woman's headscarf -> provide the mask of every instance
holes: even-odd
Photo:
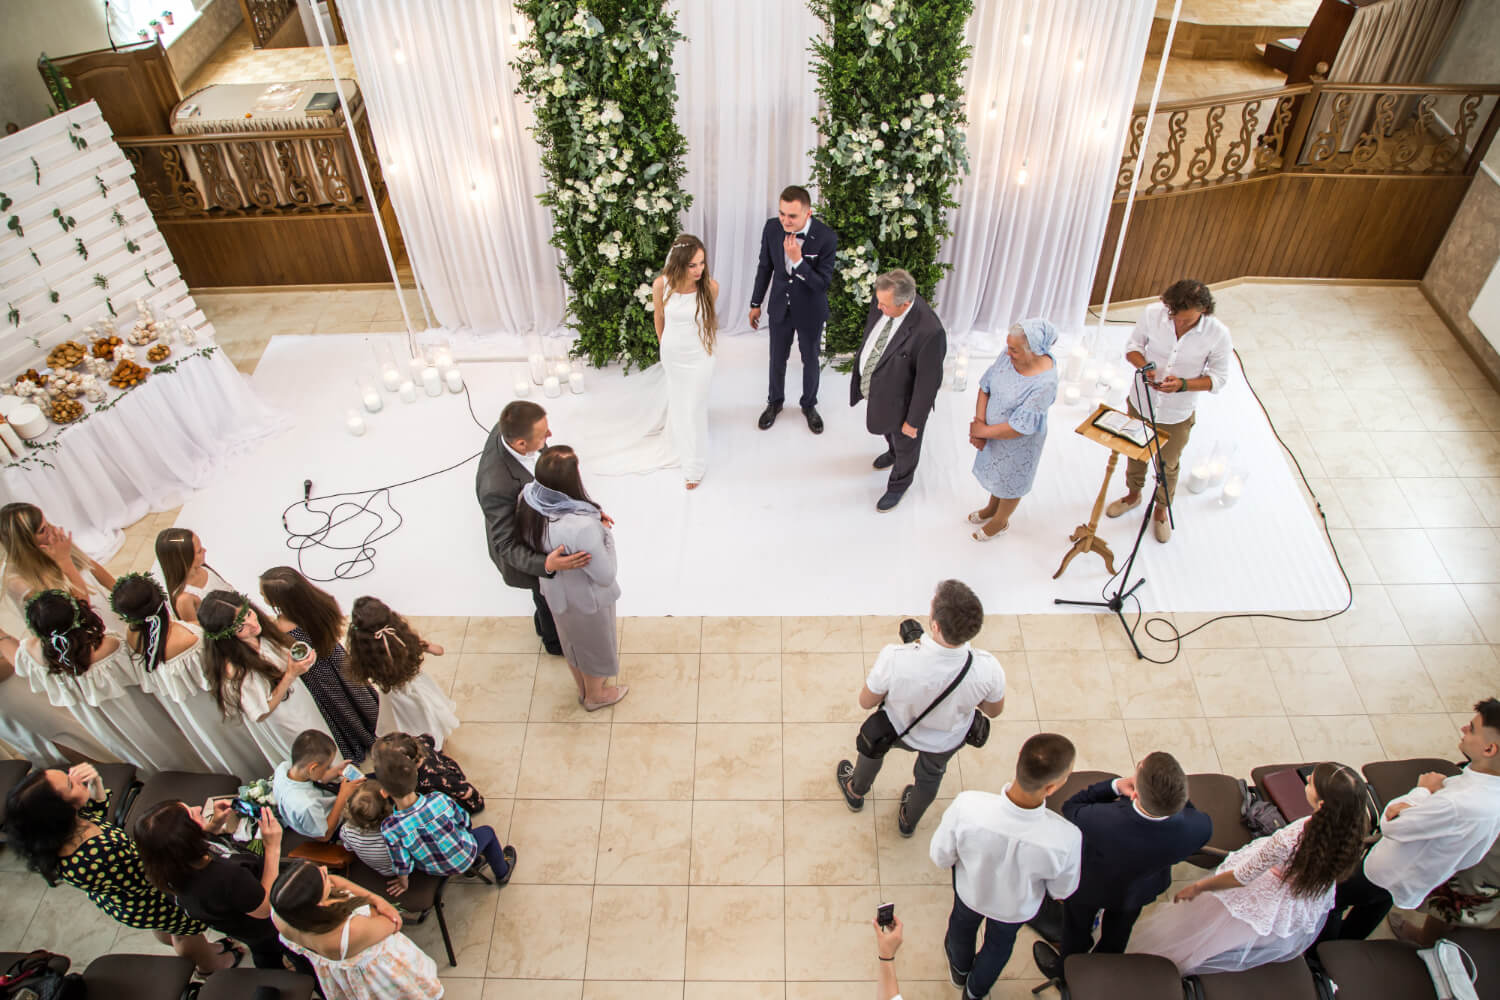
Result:
[[[598,518],[600,513],[597,507],[590,503],[572,498],[563,493],[544,486],[534,480],[524,485],[521,492],[521,498],[536,511],[549,519],[554,520],[570,513],[586,514]]]
[[[1022,333],[1026,338],[1029,350],[1036,355],[1050,355],[1051,349],[1058,339],[1057,330],[1050,321],[1042,318],[1031,318],[1019,321],[1010,328],[1010,333]]]

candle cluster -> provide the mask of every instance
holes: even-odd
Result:
[[[415,403],[418,397],[418,385],[429,398],[441,396],[445,387],[449,393],[462,393],[465,388],[463,377],[448,344],[444,342],[424,348],[401,365],[389,343],[374,347],[379,371],[378,383],[373,377],[361,376],[357,379],[359,397],[364,410],[369,413],[381,412],[384,405],[381,389],[388,393],[396,394],[403,403]],[[367,424],[360,412],[352,408],[346,413],[345,426],[350,435],[361,436],[367,431]]]

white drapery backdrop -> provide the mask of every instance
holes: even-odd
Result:
[[[1065,330],[1082,328],[1153,16],[1154,0],[980,0],[970,21],[971,64],[968,79],[968,145],[971,169],[958,194],[953,236],[944,247],[942,259],[955,265],[934,296],[951,337],[969,334],[996,347],[1011,322],[1041,315]]]
[[[1081,327],[1153,12],[1153,0],[979,0],[970,23],[969,144],[972,173],[964,181],[945,258],[957,265],[935,295],[952,340],[960,341],[972,330],[1002,332],[1014,319],[1041,314],[1068,329]],[[525,334],[560,332],[566,294],[549,239],[551,216],[535,199],[545,186],[527,104],[517,95],[509,64],[524,23],[508,5],[487,0],[451,0],[438,12],[420,0],[360,0],[345,13],[346,28],[412,266],[442,327],[470,331],[500,354],[516,352]],[[761,228],[785,184],[810,181],[817,104],[810,46],[820,27],[803,0],[673,0],[685,39],[673,55],[679,83],[677,117],[688,144],[684,184],[695,197],[682,228],[703,238],[720,291],[723,332],[744,332]]]

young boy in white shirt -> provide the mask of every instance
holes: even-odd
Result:
[[[1046,893],[1061,901],[1076,891],[1080,878],[1082,835],[1077,827],[1045,807],[1047,797],[1062,787],[1071,774],[1076,752],[1070,740],[1058,734],[1044,733],[1031,736],[1020,750],[1015,779],[998,794],[975,791],[963,791],[946,810],[930,845],[930,857],[937,866],[953,868],[954,898],[945,943],[952,981],[965,991],[966,1000],[985,998],[1010,958],[1018,928],[1037,914]],[[976,940],[981,924],[985,924],[983,946],[976,951]]]
[[[346,799],[361,782],[343,780],[342,766],[334,740],[322,730],[305,730],[293,742],[291,760],[277,765],[272,782],[277,814],[285,825],[303,836],[318,840],[330,840],[339,828]],[[340,783],[336,793],[319,786]]]

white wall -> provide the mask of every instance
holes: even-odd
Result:
[[[37,58],[42,51],[54,57],[108,47],[103,0],[0,0],[0,126],[13,122],[24,128],[47,117],[51,106],[48,92],[36,67]],[[117,45],[132,39],[116,39]]]

